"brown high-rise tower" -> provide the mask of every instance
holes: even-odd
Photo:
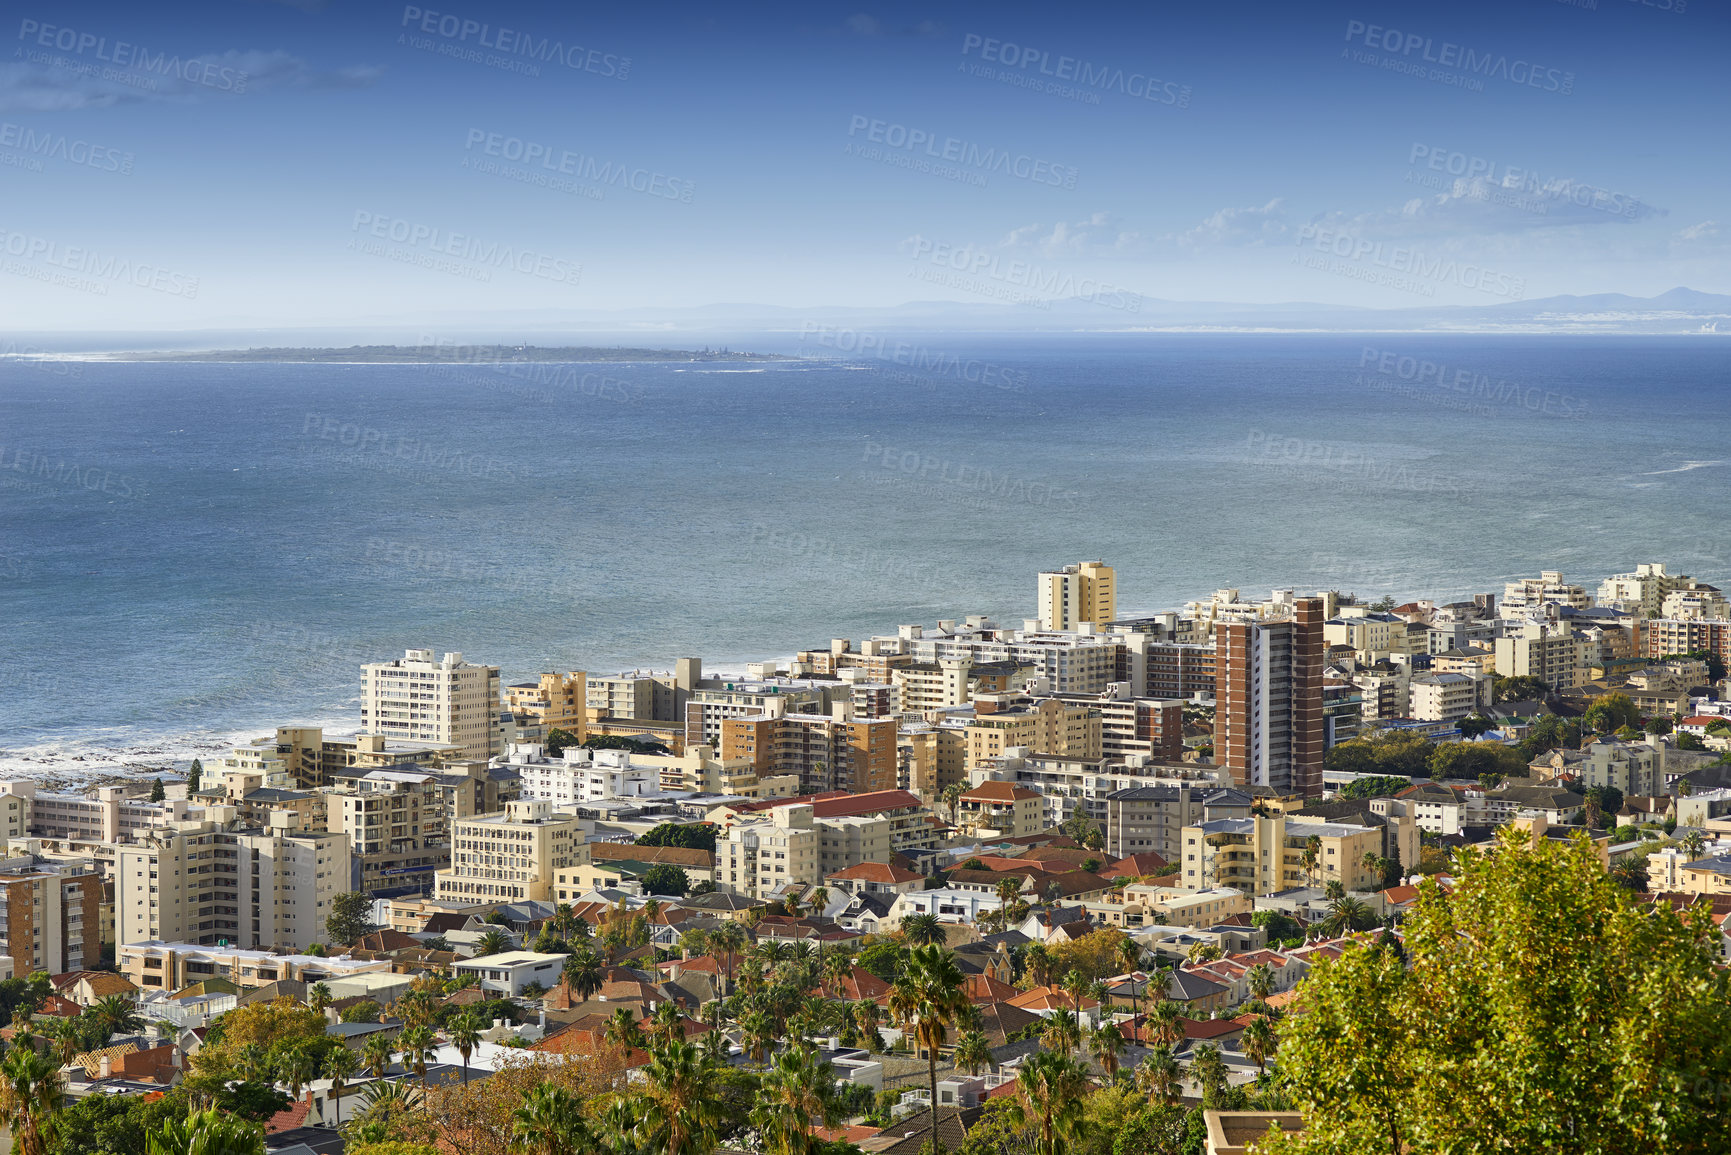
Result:
[[[1323,601],[1319,598],[1297,599],[1293,617],[1266,621],[1219,623],[1215,630],[1215,761],[1227,767],[1240,787],[1265,786],[1283,794],[1321,794],[1324,736],[1322,703]]]

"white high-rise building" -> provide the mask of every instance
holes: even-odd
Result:
[[[407,650],[401,660],[363,665],[361,728],[367,733],[393,739],[440,743],[461,747],[466,759],[487,759],[497,753],[495,721],[501,707],[499,667],[465,663],[462,653],[447,653],[438,661],[431,649]]]

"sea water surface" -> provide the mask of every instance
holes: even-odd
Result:
[[[0,771],[73,782],[118,765],[167,766],[289,723],[357,729],[359,664],[423,646],[502,666],[507,682],[550,669],[664,668],[686,654],[723,666],[976,612],[1014,623],[1032,614],[1036,570],[1096,557],[1117,567],[1121,614],[1164,609],[1229,585],[1259,595],[1276,586],[1453,599],[1547,568],[1585,582],[1653,560],[1716,583],[1730,579],[1731,359],[1718,339],[1124,334],[1076,336],[907,335],[861,354],[843,335],[735,335],[732,347],[798,353],[796,362],[514,366],[0,363]]]

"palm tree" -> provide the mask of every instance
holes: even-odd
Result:
[[[1050,985],[1055,965],[1055,960],[1049,949],[1043,943],[1035,942],[1027,947],[1024,956],[1024,962],[1036,985],[1045,986]]]
[[[452,1019],[446,1030],[447,1039],[459,1054],[462,1064],[463,1084],[468,1085],[467,1068],[471,1054],[481,1041],[482,1028],[481,1024],[472,1013],[465,1012]]]
[[[651,1017],[651,1034],[659,1042],[665,1043],[684,1038],[683,1016],[677,1003],[669,1001],[658,1006]]]
[[[729,920],[712,932],[710,938],[712,949],[722,953],[721,963],[724,967],[730,994],[734,973],[734,968],[738,955],[743,949],[748,940],[745,928],[736,922]]]
[[[951,822],[955,824],[958,820],[958,809],[960,795],[964,792],[964,787],[959,783],[953,783],[943,789],[941,796],[944,803],[949,807],[951,814]]]
[[[788,954],[785,944],[773,939],[765,939],[757,944],[754,954],[757,960],[766,966],[772,966],[786,959]]]
[[[604,984],[604,976],[599,956],[591,949],[583,947],[575,951],[566,959],[562,971],[564,977],[573,992],[583,1001],[588,1001]]]
[[[645,1042],[643,1034],[632,1012],[627,1007],[618,1007],[607,1021],[604,1036],[607,1041],[627,1049],[641,1049]]]
[[[393,1064],[394,1052],[390,1038],[381,1033],[370,1037],[363,1046],[362,1051],[363,1064],[366,1070],[376,1078],[383,1079]]]
[[[1680,842],[1692,861],[1700,858],[1704,853],[1706,842],[1704,833],[1698,829],[1690,829],[1683,837]]]
[[[1180,1069],[1169,1045],[1161,1043],[1150,1048],[1137,1072],[1136,1078],[1139,1087],[1153,1099],[1168,1103],[1175,1099],[1180,1085]]]
[[[995,891],[1004,909],[1008,909],[1020,894],[1023,883],[1020,878],[1003,878],[996,884]]]
[[[415,1026],[402,1031],[397,1039],[404,1063],[412,1069],[421,1081],[423,1090],[426,1086],[426,1074],[428,1065],[435,1053],[433,1033],[427,1026]]]
[[[1201,1090],[1204,1103],[1210,1105],[1216,1102],[1227,1081],[1227,1069],[1218,1047],[1210,1044],[1200,1044],[1193,1049],[1187,1072]]]
[[[1314,886],[1315,875],[1321,855],[1321,838],[1317,835],[1311,835],[1306,841],[1305,848],[1301,856],[1301,863],[1303,867],[1308,881]]]
[[[1114,1024],[1106,1024],[1089,1034],[1089,1048],[1093,1057],[1106,1074],[1109,1082],[1116,1082],[1119,1066],[1119,1057],[1127,1045],[1118,1026]]]
[[[112,995],[102,999],[89,1009],[89,1015],[104,1030],[106,1040],[118,1035],[132,1034],[142,1029],[145,1020],[138,1014],[136,1004],[132,998],[124,995]]]
[[[1324,887],[1325,897],[1332,902],[1344,898],[1346,894],[1346,888],[1340,880],[1331,879],[1326,882]]]
[[[1152,1007],[1147,1017],[1149,1038],[1160,1043],[1175,1044],[1184,1037],[1184,1029],[1180,1020],[1184,1017],[1178,1002],[1163,999]]]
[[[639,1144],[662,1155],[707,1155],[714,1147],[723,1112],[715,1092],[715,1066],[690,1042],[679,1041],[653,1051],[643,1071],[648,1089],[643,1094],[635,1137]]]
[[[1248,971],[1246,977],[1249,990],[1253,997],[1259,1000],[1266,1000],[1273,991],[1275,984],[1271,968],[1265,963],[1258,963]]]
[[[507,952],[511,946],[511,941],[508,935],[497,929],[490,929],[480,936],[475,945],[476,957],[484,957]]]
[[[1360,863],[1364,870],[1374,876],[1373,881],[1380,881],[1383,859],[1372,850],[1366,850],[1361,858]]]
[[[1119,962],[1125,966],[1126,973],[1134,973],[1140,968],[1142,956],[1142,947],[1128,934],[1119,941],[1118,948]]]
[[[949,1027],[964,1013],[968,1004],[962,991],[966,979],[950,953],[936,945],[923,945],[910,950],[904,970],[890,992],[890,1011],[897,1024],[927,1051],[931,1110],[931,1141],[934,1149],[937,1145],[938,1098],[936,1092],[936,1071],[938,1050],[946,1040]]]
[[[35,1050],[25,1033],[22,1043],[15,1037],[13,1046],[0,1061],[0,1114],[14,1137],[13,1152],[17,1155],[45,1155],[49,1129],[61,1098],[60,1072],[53,1060]]]
[[[314,1011],[321,1014],[328,1008],[334,999],[331,989],[326,983],[320,982],[314,984],[309,990],[308,1006]]]
[[[512,1115],[512,1129],[509,1145],[511,1150],[526,1155],[586,1155],[601,1149],[585,1120],[582,1101],[562,1087],[543,1082],[531,1089]]]
[[[1051,1050],[1068,1055],[1079,1047],[1083,1036],[1082,1027],[1076,1015],[1069,1011],[1057,1010],[1047,1017],[1040,1036],[1042,1044]]]
[[[1257,1064],[1259,1075],[1265,1068],[1266,1060],[1274,1053],[1278,1044],[1277,1036],[1265,1016],[1256,1016],[1245,1029],[1241,1038],[1241,1046],[1244,1054]]]
[[[743,1047],[753,1063],[761,1064],[773,1048],[778,1034],[774,1020],[765,1011],[752,1011],[740,1021]]]
[[[291,1099],[297,1099],[302,1088],[306,1087],[309,1092],[309,1105],[311,1101],[311,1090],[309,1085],[318,1074],[318,1060],[312,1052],[304,1049],[297,1049],[287,1052],[279,1066],[279,1078],[290,1087]]]
[[[1356,931],[1365,930],[1377,925],[1378,920],[1369,907],[1361,900],[1348,897],[1336,900],[1329,906],[1329,914],[1324,923],[1329,934],[1337,936]]]
[[[1086,1086],[1086,1069],[1068,1056],[1052,1052],[1042,1052],[1030,1057],[1017,1074],[1018,1112],[1025,1118],[1030,1112],[1037,1118],[1039,1131],[1034,1144],[1035,1155],[1061,1155],[1066,1140],[1075,1141],[1085,1133],[1086,1123],[1082,1094]]]
[[[1075,1014],[1080,1017],[1081,1013],[1080,1000],[1091,985],[1091,981],[1080,970],[1072,969],[1064,977],[1062,986],[1070,996]]]
[[[325,1056],[322,1066],[322,1074],[331,1081],[330,1096],[335,1105],[336,1121],[340,1129],[341,1121],[341,1093],[348,1079],[357,1073],[361,1064],[359,1056],[345,1047],[336,1047]]]
[[[878,1030],[881,1019],[881,1009],[874,1000],[861,1000],[850,1005],[849,1012],[856,1027],[862,1036],[869,1051],[874,1043],[879,1042]]]
[[[166,1118],[152,1131],[145,1134],[145,1155],[264,1155],[265,1145],[263,1126],[215,1109],[207,1109],[179,1118]]]
[[[907,916],[901,920],[900,929],[903,941],[911,947],[920,947],[945,944],[947,940],[940,922],[935,914],[924,913]]]
[[[818,1056],[814,1048],[803,1044],[792,1047],[780,1054],[762,1080],[757,1106],[752,1113],[752,1121],[758,1128],[767,1149],[785,1155],[811,1155],[819,1149],[812,1128],[814,1122],[828,1128],[839,1122],[835,1080],[832,1065]]]
[[[829,900],[829,892],[826,886],[819,885],[813,889],[808,898],[808,909],[813,916],[821,916],[827,908]]]
[[[267,1050],[255,1043],[249,1043],[238,1048],[234,1054],[234,1066],[245,1081],[258,1082],[270,1082],[270,1074]]]
[[[955,1065],[973,1075],[992,1065],[991,1048],[986,1036],[978,1030],[971,1030],[959,1035],[952,1057]]]

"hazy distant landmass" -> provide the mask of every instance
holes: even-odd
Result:
[[[446,363],[490,364],[515,362],[536,363],[609,362],[746,362],[790,360],[786,356],[722,349],[683,350],[615,347],[438,344],[421,346],[361,345],[339,348],[266,347],[241,350],[165,351],[143,351],[107,354],[107,359],[164,362],[227,362],[417,364]]]

